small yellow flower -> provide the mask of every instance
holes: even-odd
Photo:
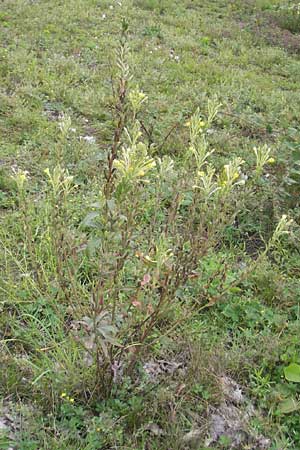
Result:
[[[270,158],[269,158],[267,162],[270,164],[273,164],[277,161],[272,157]]]
[[[66,393],[64,392],[62,393],[61,394],[61,398],[65,398],[66,397]]]
[[[74,398],[69,398],[69,402],[72,403],[74,403]]]
[[[97,428],[96,431],[99,432],[100,432],[100,428]]]
[[[190,127],[191,123],[190,121],[187,121],[185,124],[186,127]]]

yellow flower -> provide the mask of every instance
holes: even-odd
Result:
[[[66,393],[65,392],[61,393],[61,396],[59,397],[63,398],[66,397]]]
[[[74,403],[74,398],[69,398],[69,402],[72,403]]]
[[[97,428],[96,431],[99,432],[100,432],[100,428]]]
[[[271,157],[272,158],[269,158],[267,162],[271,164],[273,164],[277,161],[275,159]]]
[[[190,121],[187,121],[185,124],[186,127],[190,127],[191,124]]]

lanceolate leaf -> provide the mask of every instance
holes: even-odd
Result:
[[[83,227],[84,226],[91,227],[96,227],[96,223],[97,219],[99,216],[99,211],[93,211],[89,213],[82,222]]]

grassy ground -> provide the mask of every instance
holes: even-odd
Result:
[[[2,411],[0,415],[0,448],[35,449],[124,449],[245,448],[300,449],[299,384],[286,380],[284,369],[292,363],[299,364],[299,269],[299,188],[300,132],[299,121],[300,25],[294,13],[275,9],[281,2],[274,0],[177,0],[87,0],[53,1],[3,0],[0,15],[0,112],[0,216],[1,220],[0,345]],[[79,326],[89,330],[85,317],[94,300],[102,275],[109,285],[102,298],[115,311],[107,296],[115,294],[120,302],[126,303],[127,295],[142,270],[129,261],[119,278],[100,272],[96,243],[103,238],[99,230],[94,234],[91,211],[95,212],[116,127],[113,92],[119,73],[115,60],[123,17],[128,23],[130,86],[137,86],[150,98],[139,117],[144,141],[153,158],[172,156],[178,171],[165,204],[171,211],[177,195],[186,188],[185,179],[185,153],[190,140],[187,123],[197,107],[206,118],[208,99],[221,104],[216,120],[208,131],[210,149],[214,148],[214,164],[217,171],[237,154],[245,160],[245,172],[257,182],[248,197],[235,192],[226,214],[234,216],[198,261],[202,279],[194,285],[188,282],[167,291],[173,301],[154,324],[145,346],[137,358],[135,369],[111,385],[104,370],[100,373],[99,353],[86,343],[78,345]],[[156,216],[155,203],[143,196],[141,209],[132,196],[124,220],[130,223],[131,209],[137,208],[139,218],[132,234],[143,249],[159,229],[147,235],[152,216]],[[291,215],[296,229],[281,245],[263,252],[282,214]],[[114,209],[101,258],[113,259],[120,243],[118,234],[109,234],[117,222],[122,230],[125,213],[114,218]],[[261,173],[255,172],[254,148],[267,144],[276,163],[266,165]],[[58,161],[73,179],[75,190],[67,186],[66,173],[60,172],[57,191],[53,186]],[[188,190],[181,205],[181,220],[188,222]],[[223,417],[223,432],[216,433],[215,417]],[[109,357],[115,346],[108,330]],[[235,284],[242,267],[250,268]],[[154,294],[159,297],[164,287],[156,285]],[[123,335],[120,346],[132,345]],[[139,296],[130,302],[139,309]],[[127,329],[136,334],[136,323]],[[47,183],[46,168],[53,178]],[[241,388],[242,399],[234,400]],[[209,231],[203,226],[201,238]],[[185,229],[181,222],[177,231]]]

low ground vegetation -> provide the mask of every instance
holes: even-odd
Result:
[[[299,74],[299,5],[274,1],[191,1],[151,0],[43,2],[4,1],[0,21],[3,45],[0,51],[1,141],[0,181],[1,245],[0,389],[2,399],[0,417],[1,449],[161,449],[295,449],[300,447],[299,267]]]

